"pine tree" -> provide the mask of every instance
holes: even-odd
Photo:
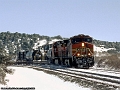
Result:
[[[14,70],[10,69],[7,68],[10,63],[9,60],[10,62],[10,57],[8,56],[3,48],[0,48],[0,84],[2,84],[6,85],[7,84],[7,80],[5,78],[7,73],[10,74],[14,73],[13,72],[13,71]]]

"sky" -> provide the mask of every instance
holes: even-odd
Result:
[[[75,35],[82,34],[89,35],[95,39],[105,41],[115,41],[120,42],[120,0],[0,0],[0,32],[6,32],[8,31],[12,33],[19,32],[19,33],[36,34],[51,36],[62,35],[60,36],[68,38]]]

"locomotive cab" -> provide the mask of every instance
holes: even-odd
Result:
[[[78,67],[85,68],[83,67],[87,68],[92,67],[94,64],[94,55],[93,51],[94,53],[93,48],[93,44],[92,39],[93,41],[92,37],[91,37],[87,35],[77,35],[79,36],[75,36],[71,38],[72,48],[72,53],[73,61],[73,65]]]

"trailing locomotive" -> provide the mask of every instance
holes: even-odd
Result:
[[[91,37],[87,35],[79,34],[81,35],[74,36],[67,40],[58,41],[53,43],[52,45],[47,45],[49,46],[49,50],[48,48],[46,55],[47,53],[47,57],[51,63],[55,64],[64,65],[72,67],[73,65],[73,67],[86,68],[92,67],[94,64],[94,54],[93,45],[92,41],[93,41],[92,37]]]
[[[42,60],[42,52],[41,54],[40,50],[33,50],[31,51],[20,51],[18,54],[17,60],[16,63],[19,64],[33,64],[34,59],[35,61],[38,60]]]

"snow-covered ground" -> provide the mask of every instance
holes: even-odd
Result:
[[[7,84],[7,87],[35,87],[35,90],[90,90],[89,88],[85,88],[81,87],[74,83],[66,82],[65,82],[57,77],[56,76],[47,74],[41,71],[38,71],[30,68],[16,67],[9,67],[15,69],[15,71],[13,75],[9,75],[8,73],[6,79],[9,79],[9,82]],[[6,87],[6,86],[0,85],[0,87]]]
[[[94,45],[94,51],[101,52],[107,52],[109,50],[117,50],[114,48],[108,48],[108,49],[104,47],[106,45],[102,45],[98,47]]]

